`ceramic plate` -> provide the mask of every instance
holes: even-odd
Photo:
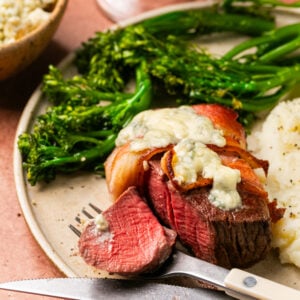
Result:
[[[87,208],[90,202],[96,204],[102,209],[106,209],[111,203],[106,188],[104,179],[94,174],[78,173],[71,176],[58,176],[56,180],[48,184],[38,184],[33,187],[28,184],[23,171],[21,157],[15,144],[14,163],[15,181],[18,196],[24,215],[32,233],[37,241],[48,256],[66,276],[93,277],[108,277],[107,273],[92,268],[86,265],[77,253],[77,236],[68,228],[69,224],[76,224],[74,219],[78,214],[82,216],[81,211],[83,207]],[[300,289],[300,270],[290,265],[281,265],[275,254],[271,254],[267,259],[251,268],[251,272],[258,274],[286,285]],[[36,116],[42,112],[48,105],[42,95],[40,86],[31,97],[21,117],[16,136],[26,131],[30,131]],[[227,37],[219,36],[202,40],[203,44],[209,48],[211,52],[226,51],[242,39],[228,33]],[[197,3],[172,6],[144,14],[120,24],[122,27],[152,16],[176,9],[185,9],[193,7],[203,7],[213,3],[202,4]],[[300,21],[300,13],[296,11],[283,11],[278,13],[277,20],[279,25]],[[62,63],[60,67],[66,75],[74,73],[75,69],[72,63],[74,54],[70,54]]]

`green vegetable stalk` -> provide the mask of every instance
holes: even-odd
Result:
[[[45,85],[44,90],[50,101],[57,105],[50,107],[47,112],[39,117],[32,133],[24,133],[19,137],[18,146],[23,156],[23,165],[27,172],[27,178],[30,184],[34,185],[39,181],[52,181],[58,172],[66,173],[84,169],[99,171],[103,170],[103,163],[109,153],[113,150],[116,137],[120,129],[131,120],[134,115],[141,111],[149,108],[152,91],[152,86],[148,75],[145,71],[145,63],[141,64],[136,70],[136,91],[131,94],[118,94],[113,99],[113,94],[93,92],[91,98],[89,89],[78,89],[77,83],[83,79],[76,78],[68,82],[63,80],[57,69],[51,67],[50,72],[45,78]],[[82,95],[82,103],[79,103],[78,92]],[[69,98],[64,97],[68,94]]]
[[[258,112],[272,108],[290,89],[300,82],[299,56],[293,52],[299,47],[300,24],[290,25],[276,30],[271,8],[279,4],[277,0],[260,0],[246,1],[226,0],[219,4],[203,10],[181,11],[165,14],[122,29],[96,33],[94,37],[85,42],[77,52],[75,62],[79,74],[69,79],[63,78],[61,71],[51,65],[43,80],[43,92],[51,105],[46,112],[38,117],[32,132],[20,134],[18,144],[29,183],[35,186],[36,182],[53,180],[58,172],[67,173],[82,170],[103,172],[103,163],[115,146],[115,140],[120,130],[139,112],[160,105],[156,100],[165,96],[173,100],[172,105],[203,103],[219,103],[237,110],[244,125],[249,126]],[[247,41],[236,46],[222,57],[215,57],[193,41],[199,36],[218,32],[233,32],[249,36]],[[134,79],[135,91],[127,91]],[[245,50],[254,49],[249,55]],[[299,6],[298,2],[290,6]]]
[[[300,43],[300,23],[288,25],[277,29],[270,30],[262,35],[262,36],[248,40],[242,43],[235,47],[224,55],[223,59],[228,60],[236,58],[237,59],[247,60],[249,63],[254,62],[258,62],[262,64],[269,64],[276,63],[276,61],[281,60],[291,53],[299,49]],[[255,50],[250,53],[252,54],[244,55],[245,51],[249,51],[250,50]]]

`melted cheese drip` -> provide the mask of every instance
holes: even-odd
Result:
[[[215,152],[211,150],[203,143],[192,139],[183,139],[173,148],[176,154],[173,166],[175,177],[179,184],[190,183],[196,182],[199,175],[205,178],[213,178],[213,186],[210,192],[209,197],[210,202],[216,206],[225,210],[229,210],[241,206],[241,199],[236,189],[236,184],[241,181],[240,171],[223,165],[219,156]]]
[[[176,144],[185,138],[192,138],[200,141],[206,144],[213,144],[221,147],[225,145],[226,141],[221,130],[215,129],[210,119],[204,116],[198,115],[192,107],[182,106],[178,108],[168,108],[153,110],[149,110],[142,112],[135,116],[128,126],[121,130],[116,141],[116,145],[119,146],[126,144],[127,142],[131,142],[131,151],[140,151],[151,148],[165,147],[171,144]]]
[[[98,214],[95,218],[95,220],[94,220],[97,230],[102,231],[107,231],[109,227],[109,225],[107,221],[103,215],[102,214]]]
[[[211,203],[220,208],[227,210],[236,208],[241,205],[241,199],[235,187],[240,180],[240,172],[223,165],[218,155],[207,147],[206,144],[212,144],[221,147],[226,146],[226,141],[221,130],[216,129],[210,119],[204,116],[198,115],[192,107],[182,106],[178,108],[168,108],[144,111],[135,116],[128,126],[121,130],[116,141],[118,147],[130,142],[130,150],[136,152],[151,148],[165,147],[171,144],[176,145],[174,148],[177,160],[174,166],[175,178],[179,183],[194,183],[199,175],[204,177],[213,179],[213,186],[210,192],[209,199]]]

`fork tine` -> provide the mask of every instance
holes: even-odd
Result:
[[[81,234],[81,231],[73,225],[71,224],[69,224],[69,227],[79,238]],[[98,207],[93,204],[94,203],[89,203],[89,206],[97,213],[99,214],[103,211]],[[84,207],[81,211],[87,218],[92,219],[94,218],[92,214],[90,214]],[[82,221],[78,214],[75,218],[75,221],[80,224],[82,224]]]
[[[68,227],[79,237],[80,237],[81,233],[81,231],[73,225],[71,224],[70,223]],[[89,203],[89,206],[97,213],[99,214],[103,211],[92,203]],[[81,212],[87,217],[87,218],[92,219],[94,218],[92,214],[90,214],[84,207]],[[82,224],[82,221],[78,214],[75,218],[75,221],[80,224]]]
[[[93,216],[84,208],[83,207],[82,212],[83,214],[90,219],[93,219]]]
[[[76,222],[80,224],[81,222],[81,220],[79,216],[76,216],[75,218]]]
[[[102,210],[98,208],[98,207],[91,203],[89,203],[89,205],[96,213],[100,214],[102,211]],[[90,219],[93,219],[94,218],[92,214],[91,214],[84,208],[83,207],[82,212],[83,214]]]
[[[98,208],[98,207],[91,203],[89,203],[89,206],[93,209],[99,214],[103,211],[102,210]]]
[[[75,226],[74,226],[71,224],[70,223],[69,227],[79,238],[81,235],[80,229],[79,231]]]

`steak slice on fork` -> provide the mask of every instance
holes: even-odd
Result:
[[[158,268],[170,255],[176,239],[176,232],[161,225],[144,200],[139,194],[135,187],[129,187],[119,198],[114,204],[86,226],[80,237],[79,244],[79,250],[81,255],[86,262],[91,265],[109,272],[124,275],[134,275],[152,271]]]

